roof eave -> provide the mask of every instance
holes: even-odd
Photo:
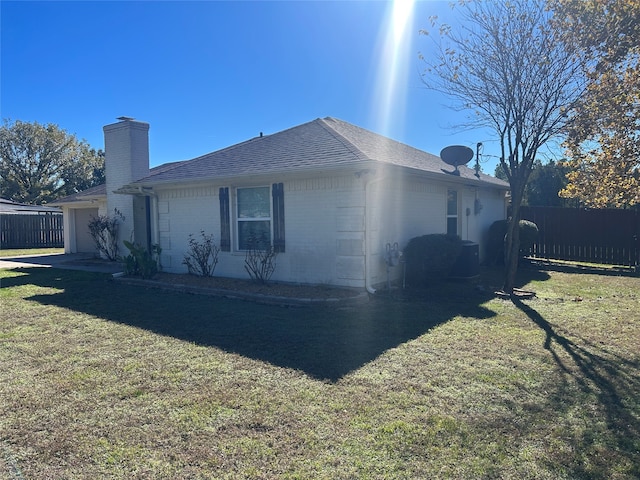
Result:
[[[343,173],[354,174],[363,169],[370,168],[379,162],[369,161],[367,160],[331,166],[326,166],[314,168],[308,168],[280,170],[274,170],[266,172],[258,172],[250,174],[216,175],[218,176],[199,177],[154,181],[151,179],[143,179],[121,187],[116,193],[136,194],[140,194],[140,189],[151,188],[167,188],[185,186],[192,186],[215,183],[220,185],[227,184],[245,183],[255,181],[261,181],[275,177],[298,178],[307,178],[311,175]]]
[[[154,181],[150,179],[143,179],[121,187],[114,193],[134,195],[146,195],[153,189],[178,188],[187,186],[210,185],[214,183],[218,185],[241,184],[264,181],[276,177],[289,179],[304,178],[311,176],[331,174],[351,174],[355,175],[367,169],[378,170],[390,169],[426,178],[431,180],[462,184],[473,187],[495,188],[500,190],[509,191],[509,186],[486,180],[482,178],[455,175],[444,171],[436,172],[392,164],[368,159],[339,165],[291,170],[276,170],[251,174],[241,174],[200,177]]]
[[[480,187],[493,188],[508,191],[510,188],[508,184],[504,185],[496,182],[490,181],[474,175],[472,178],[467,176],[457,175],[452,172],[445,171],[437,172],[415,168],[395,165],[396,167],[405,171],[406,171],[412,175],[436,181],[461,184],[472,187]]]
[[[59,207],[71,206],[72,205],[76,206],[80,204],[91,204],[102,201],[106,201],[106,195],[98,195],[96,196],[90,196],[78,198],[71,200],[62,201],[54,202],[49,203],[48,205]]]

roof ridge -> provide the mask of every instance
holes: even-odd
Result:
[[[388,145],[395,144],[404,148],[410,149],[411,151],[430,156],[439,159],[439,156],[425,151],[406,143],[379,133],[334,117],[326,117],[322,120],[329,120],[344,124],[349,126],[349,128],[355,129],[370,135],[378,141],[383,142]],[[335,133],[339,135],[354,146],[366,159],[376,160],[376,158],[372,158],[368,156],[358,147],[352,142],[351,142],[338,132]],[[334,131],[332,127],[330,127]]]
[[[414,151],[426,154],[433,157],[440,158],[440,156],[430,152],[428,152],[405,142],[400,141],[377,132],[345,121],[338,118],[326,117],[335,121],[344,123],[355,129],[360,130],[367,133],[367,134],[372,135],[378,139],[387,143],[394,143],[403,147],[404,148],[408,148]]]
[[[229,151],[244,145],[251,143],[255,141],[259,141],[273,136],[283,134],[287,132],[292,130],[297,129],[303,126],[314,123],[314,121],[309,121],[302,124],[289,127],[271,134],[264,134],[261,131],[259,136],[252,137],[246,140],[240,142],[199,156],[189,160],[185,160],[184,162],[189,162],[200,159],[207,156],[224,152]]]
[[[330,125],[328,121],[344,122],[343,121],[329,116],[324,118],[319,118],[315,121],[330,134],[344,145],[350,152],[359,157],[366,159],[370,159],[364,152],[351,141],[346,137],[337,131],[334,127]]]

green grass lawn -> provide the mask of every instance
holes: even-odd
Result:
[[[499,272],[484,270],[479,289],[465,283],[434,284],[421,295],[396,295],[373,299],[365,305],[295,308],[262,305],[226,299],[165,292],[114,282],[109,275],[36,268],[0,272],[0,478],[333,479],[495,478],[532,479],[628,479],[640,477],[640,278],[632,277],[523,270],[520,285],[538,292],[538,298],[517,303],[491,298],[492,286],[499,285]]]
[[[31,255],[56,254],[60,254],[64,253],[64,248],[36,248],[32,249],[0,249],[0,258],[4,257],[25,256]]]

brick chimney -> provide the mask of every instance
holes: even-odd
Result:
[[[105,165],[107,200],[107,215],[113,216],[115,208],[124,215],[125,221],[120,224],[120,241],[133,239],[134,223],[134,196],[126,194],[116,194],[115,191],[128,184],[145,177],[149,175],[149,148],[148,137],[149,123],[137,121],[129,117],[118,117],[119,122],[103,127],[105,143]],[[120,254],[126,254],[127,250],[120,244]]]

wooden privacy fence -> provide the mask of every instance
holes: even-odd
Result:
[[[522,207],[521,218],[536,223],[539,230],[539,236],[532,253],[535,258],[579,261],[600,264],[622,265],[632,267],[640,265],[640,211],[632,210],[605,209],[599,210],[550,207]]]
[[[46,214],[12,214],[0,215],[0,248],[4,249],[25,248],[58,248],[64,246],[63,223],[63,215],[60,213],[48,213]]]

